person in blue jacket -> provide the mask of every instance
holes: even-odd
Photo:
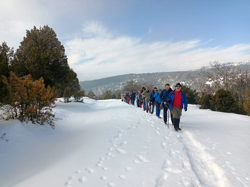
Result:
[[[134,105],[136,94],[134,90],[133,89],[131,96],[131,104]]]
[[[174,127],[176,131],[181,130],[181,128],[179,126],[180,122],[180,118],[182,114],[182,109],[184,108],[185,111],[187,111],[187,106],[188,106],[187,102],[188,102],[185,94],[181,89],[181,84],[179,83],[177,83],[175,87],[175,88],[174,92],[173,90],[170,96],[170,101],[169,108],[173,117],[173,121]]]
[[[143,109],[145,112],[145,100],[146,99],[142,98],[143,105]],[[142,87],[141,94],[143,94],[143,92],[147,89],[144,87]]]
[[[157,93],[156,91],[154,95],[155,100],[156,110],[156,115],[158,118],[162,118],[160,116],[160,110],[161,112],[160,106],[162,102],[160,96],[162,91],[160,88]]]
[[[155,100],[154,96],[157,91],[157,87],[154,87],[154,88],[150,95],[150,101],[149,99],[150,109],[150,113],[153,114],[154,112],[154,107],[156,103],[155,104]]]
[[[170,88],[170,84],[168,82],[165,86],[165,88],[161,93],[160,97],[162,102],[163,102],[163,118],[165,125],[167,122],[167,114],[169,107],[170,99],[170,95],[173,90]],[[171,120],[173,124],[172,116],[171,114]]]

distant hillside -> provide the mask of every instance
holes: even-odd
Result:
[[[96,95],[100,95],[105,92],[105,91],[110,90],[113,92],[117,93],[122,90],[127,81],[132,80],[136,81],[135,82],[151,84],[158,87],[159,88],[164,88],[165,83],[170,83],[172,86],[178,82],[184,83],[185,85],[190,86],[194,89],[198,89],[199,83],[198,84],[200,70],[195,70],[193,71],[189,71],[167,72],[156,73],[134,74],[129,74],[117,76],[110,77],[101,79],[88,81],[84,81],[80,82],[80,85],[82,89],[86,90],[86,92],[93,90]],[[250,63],[244,64],[238,64],[236,65],[231,63],[227,63],[227,64],[236,68],[239,67],[248,68],[246,69],[250,70]],[[208,68],[204,68],[202,69],[206,69]]]

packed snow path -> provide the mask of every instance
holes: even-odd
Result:
[[[182,132],[175,132],[172,127],[167,128],[162,121],[154,115],[144,112],[139,108],[123,103],[118,100],[95,101],[85,97],[85,103],[70,103],[66,104],[57,102],[56,115],[60,120],[56,121],[55,131],[48,127],[29,124],[22,125],[18,121],[0,122],[0,136],[6,132],[5,139],[0,139],[0,186],[34,187],[76,187],[80,186],[91,187],[153,187],[176,186],[219,186],[223,187],[232,186],[250,186],[250,135],[250,118],[246,116],[201,110],[197,106],[189,105],[188,111],[184,112],[181,120]]]

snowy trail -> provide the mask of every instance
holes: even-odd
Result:
[[[40,187],[44,186],[53,187],[57,186],[68,187],[88,186],[89,187],[98,186],[140,187],[188,186],[250,186],[249,171],[249,147],[250,139],[247,133],[250,128],[249,124],[250,118],[246,116],[213,112],[199,109],[195,106],[190,106],[188,112],[183,114],[181,122],[183,128],[183,132],[175,132],[172,127],[167,128],[162,121],[153,115],[144,112],[140,109],[116,100],[96,101],[85,98],[86,104],[72,103],[68,104],[58,103],[57,114],[62,120],[56,122],[57,128],[53,135],[49,136],[45,134],[51,130],[47,129],[41,134],[36,131],[42,138],[46,138],[44,146],[39,148],[41,152],[35,151],[32,157],[41,154],[46,158],[42,163],[43,167],[33,159],[24,163],[22,155],[17,158],[11,155],[8,161],[16,160],[23,163],[18,165],[25,170],[33,169],[25,174],[18,168],[11,181],[1,177],[4,170],[0,170],[0,180],[3,186],[15,186],[22,187],[33,186]],[[241,121],[239,136],[231,136],[235,129],[235,123]],[[0,154],[1,161],[15,150],[11,150],[5,154]],[[26,145],[26,149],[32,148],[34,144]],[[7,168],[9,166],[0,161],[0,164]],[[226,125],[219,121],[228,120]],[[46,147],[51,141],[54,146]],[[52,156],[56,159],[48,160],[47,158]],[[57,151],[50,150],[58,146]],[[5,175],[11,175],[10,169]],[[15,135],[10,139],[15,142]],[[5,131],[10,130],[5,125]],[[236,147],[237,142],[242,144]],[[244,143],[239,141],[243,139]]]

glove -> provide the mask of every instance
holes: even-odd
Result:
[[[184,108],[185,111],[187,111],[187,108]]]

